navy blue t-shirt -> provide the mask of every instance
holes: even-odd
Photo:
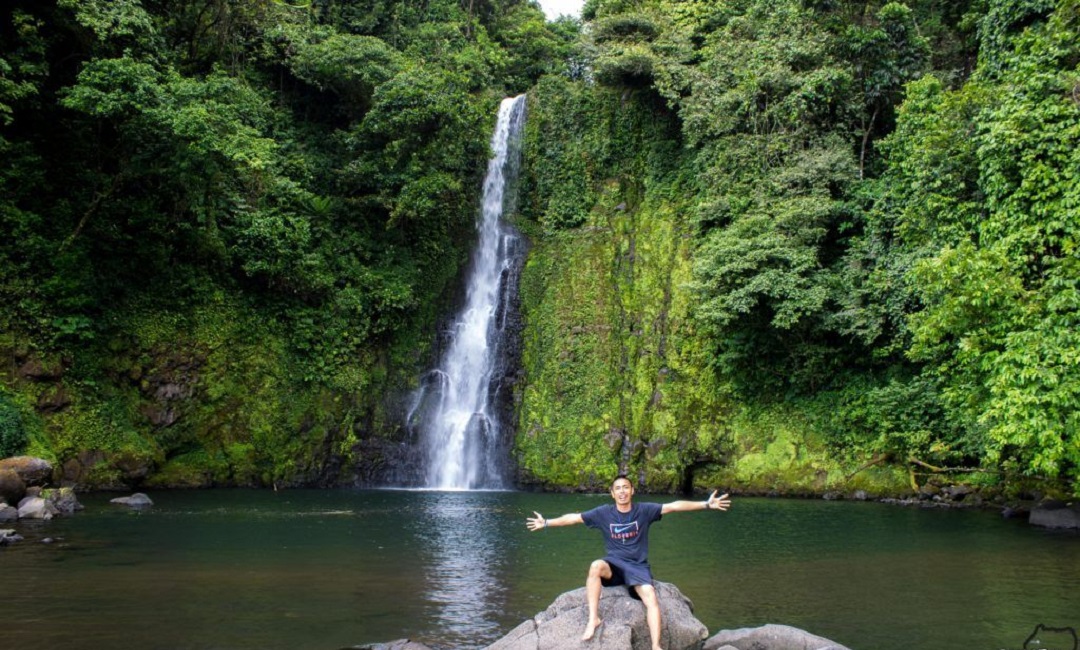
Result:
[[[608,556],[634,564],[648,566],[648,531],[651,524],[662,518],[662,504],[649,502],[632,503],[631,510],[627,513],[620,513],[614,504],[604,504],[581,514],[582,518],[587,527],[600,530],[604,536],[606,551]]]

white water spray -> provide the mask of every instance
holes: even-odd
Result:
[[[515,180],[521,128],[524,122],[525,95],[502,100],[491,144],[492,156],[489,161],[483,188],[482,205],[478,221],[479,241],[473,257],[464,306],[454,321],[449,344],[438,369],[430,373],[418,393],[408,416],[409,424],[417,418],[427,457],[426,486],[439,489],[494,489],[507,487],[505,450],[507,446],[494,402],[498,386],[491,381],[497,370],[506,323],[507,301],[511,295],[511,269],[520,250],[519,236],[508,229],[502,221],[508,185]]]

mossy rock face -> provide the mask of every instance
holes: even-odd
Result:
[[[104,489],[125,489],[139,484],[152,473],[161,460],[161,453],[149,445],[130,445],[118,450],[82,450],[63,462],[60,469],[60,479],[65,483],[74,485],[81,490]]]
[[[548,80],[531,92],[523,161],[521,228],[533,242],[520,284],[525,327],[515,449],[521,484],[560,490],[604,491],[614,474],[626,471],[639,487],[651,492],[706,491],[720,487],[743,493],[819,495],[832,491],[894,495],[909,492],[906,468],[877,467],[857,472],[862,462],[842,457],[813,414],[814,404],[780,400],[763,404],[748,401],[716,369],[715,351],[695,320],[694,261],[693,183],[678,171],[685,162],[671,115],[650,102],[645,91],[580,86]],[[651,76],[651,52],[645,44],[626,41],[610,45],[597,65],[598,78],[632,85]],[[634,27],[629,20],[607,26],[613,32]],[[575,188],[569,204],[562,192]]]
[[[43,490],[40,496],[47,501],[61,514],[69,515],[74,513],[83,509],[83,507],[78,501],[74,489],[69,487],[63,487],[61,488],[52,488]]]
[[[838,489],[848,492],[862,491],[873,497],[894,496],[901,496],[910,492],[910,485],[909,476],[905,468],[896,466],[881,466],[861,469],[857,467],[849,469],[847,473],[840,476],[832,483]]]
[[[380,438],[396,435],[395,402],[386,395],[401,394],[414,373],[412,366],[431,342],[416,343],[415,332],[403,332],[393,351],[371,348],[315,381],[311,376],[312,351],[298,353],[287,330],[256,307],[226,292],[215,302],[180,312],[144,307],[110,313],[113,333],[81,346],[68,363],[56,362],[63,371],[63,396],[57,393],[58,380],[38,381],[17,378],[14,370],[37,357],[28,352],[10,363],[12,383],[0,389],[0,435],[5,449],[49,459],[58,470],[55,479],[86,489],[128,489],[143,486],[203,487],[207,486],[334,485],[352,480],[340,470],[352,461],[352,448],[365,437]],[[27,367],[37,377],[39,364]],[[63,354],[39,357],[62,360]],[[13,356],[13,344],[2,347]]]
[[[522,225],[533,241],[521,282],[522,313],[525,321],[516,447],[521,483],[570,490],[604,491],[614,475],[623,470],[649,491],[668,492],[682,488],[689,467],[719,462],[723,454],[724,419],[731,406],[710,368],[691,321],[689,210],[665,184],[645,181],[646,171],[655,160],[674,160],[671,116],[646,102],[627,102],[622,92],[602,89],[579,103],[576,89],[552,82],[538,88],[532,101],[526,137],[522,186],[544,194],[523,196],[524,204],[537,221]],[[545,212],[534,212],[536,206],[554,206],[547,193],[558,192],[563,168],[579,168],[587,188],[580,196],[593,201],[577,220],[553,219]],[[576,142],[601,142],[610,143],[602,154]],[[590,112],[568,120],[564,113],[586,106]],[[591,174],[615,168],[622,172],[603,177]]]
[[[17,376],[23,379],[34,382],[53,382],[63,377],[67,364],[61,359],[54,356],[45,358],[32,356],[23,361],[16,372]]]
[[[204,488],[229,484],[229,476],[228,465],[225,459],[203,450],[182,454],[169,460],[143,484],[148,487],[161,488]]]

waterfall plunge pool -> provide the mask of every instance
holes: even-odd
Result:
[[[581,587],[590,561],[603,554],[598,534],[582,526],[528,533],[523,522],[535,509],[548,516],[584,510],[607,501],[607,495],[563,495],[510,492],[206,490],[150,493],[156,506],[141,513],[107,503],[113,494],[81,495],[84,512],[48,522],[19,522],[14,526],[27,540],[0,550],[0,571],[8,598],[1,646],[26,650],[131,648],[324,649],[409,637],[443,649],[484,647],[548,606],[562,592]],[[1018,650],[1036,625],[1080,628],[1080,534],[1046,531],[984,511],[924,510],[870,503],[735,498],[731,512],[682,513],[665,517],[653,530],[651,556],[656,578],[676,584],[694,603],[696,616],[712,630],[776,623],[795,625],[860,650],[927,648]],[[639,500],[668,500],[639,493]]]

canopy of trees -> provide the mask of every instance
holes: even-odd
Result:
[[[691,230],[688,325],[721,385],[712,389],[728,405],[789,414],[823,436],[835,456],[927,468],[979,468],[992,474],[1060,479],[1075,492],[1080,476],[1080,340],[1077,333],[1080,136],[1080,4],[1073,0],[1004,0],[876,2],[845,0],[590,0],[584,7],[586,78],[596,89],[586,101],[612,101],[657,107],[651,132],[679,144],[637,156],[609,143],[628,123],[630,110],[561,126],[554,117],[533,140],[532,173],[541,200],[524,208],[550,235],[603,224],[604,197],[613,182],[639,184],[641,220],[655,217],[654,199],[675,207]],[[668,435],[638,439],[626,463],[648,465],[655,444],[679,445],[683,467],[728,451],[700,426],[697,440]],[[540,103],[582,102],[572,86],[540,86]],[[624,419],[613,430],[648,428]],[[710,426],[723,428],[726,416],[719,415]]]
[[[368,440],[402,436],[391,401],[423,367],[471,243],[478,187],[497,99],[509,93],[532,94],[519,222],[537,243],[522,290],[528,316],[518,452],[527,477],[549,485],[579,486],[613,462],[629,468],[668,463],[656,484],[671,487],[695,467],[730,462],[734,447],[723,423],[752,413],[793,416],[850,468],[882,463],[911,468],[978,470],[985,481],[1036,479],[1080,489],[1080,0],[587,0],[581,19],[546,23],[537,5],[524,0],[51,0],[13,0],[0,11],[0,350],[11,360],[0,391],[0,454],[30,449],[62,461],[99,449],[114,476],[131,456],[164,472],[181,459],[220,482],[311,481],[341,456],[360,462]],[[191,385],[200,406],[178,414],[163,387]]]
[[[15,0],[0,11],[0,346],[12,362],[0,408],[5,418],[21,407],[28,431],[5,438],[4,453],[30,445],[62,462],[80,450],[124,449],[157,465],[186,452],[224,458],[229,443],[248,445],[259,428],[283,431],[277,450],[255,443],[254,455],[276,475],[287,475],[296,424],[328,409],[311,401],[327,389],[367,404],[337,409],[335,429],[348,429],[380,402],[366,393],[390,391],[387,369],[400,364],[411,375],[434,339],[435,319],[445,310],[473,239],[475,207],[495,110],[504,94],[523,92],[541,75],[562,68],[577,28],[573,23],[547,24],[538,6],[524,0],[321,0],[298,2],[282,0]],[[199,352],[196,398],[259,403],[266,421],[225,413],[223,403],[161,427],[139,416],[150,390],[137,375],[175,365],[167,357],[182,349]],[[17,369],[29,358],[63,365],[64,408],[33,430],[45,386],[23,383]],[[217,346],[231,347],[233,359],[212,370]],[[312,402],[289,415],[293,401]]]

